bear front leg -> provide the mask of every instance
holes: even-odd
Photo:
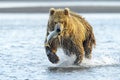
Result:
[[[54,63],[54,64],[58,62],[59,60],[59,58],[56,54],[57,49],[57,45],[56,45],[55,41],[51,41],[53,42],[49,45],[45,45],[45,48],[47,56],[50,62]]]
[[[84,48],[82,47],[78,47],[80,48],[77,48],[75,55],[76,53],[76,60],[74,62],[75,65],[78,65],[82,62],[84,54]]]

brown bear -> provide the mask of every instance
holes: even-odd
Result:
[[[76,56],[76,60],[75,58],[74,64],[80,64],[82,61],[85,54],[85,57],[90,59],[91,57],[93,45],[94,47],[96,44],[96,43],[92,27],[91,26],[85,19],[76,13],[71,11],[67,8],[63,9],[57,9],[51,8],[49,14],[50,12],[50,14],[47,26],[47,32],[45,42],[45,48],[49,61],[53,63],[57,63],[59,61],[59,57],[56,54],[57,48],[62,48],[65,54],[69,56],[72,54],[75,54]]]

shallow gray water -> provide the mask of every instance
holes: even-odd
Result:
[[[82,14],[88,21],[93,27],[97,43],[96,47],[93,51],[93,56],[92,60],[86,60],[86,58],[80,66],[75,66],[71,64],[73,62],[74,56],[70,58],[64,55],[62,51],[60,49],[57,54],[60,56],[61,61],[57,64],[56,65],[49,62],[46,56],[46,54],[44,48],[44,40],[46,31],[46,27],[48,16],[48,14],[0,14],[0,80],[69,80],[67,79],[74,80],[120,80],[120,28],[120,14]]]

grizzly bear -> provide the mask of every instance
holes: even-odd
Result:
[[[91,59],[92,49],[94,45],[95,47],[96,43],[92,27],[91,26],[85,19],[76,13],[71,11],[67,8],[63,9],[57,9],[51,8],[49,12],[49,17],[47,26],[47,30],[45,42],[45,47],[46,53],[50,62],[55,63],[57,63],[59,60],[59,58],[56,54],[57,48],[62,48],[65,54],[69,56],[72,54],[76,55],[76,60],[75,58],[74,64],[78,65],[79,64],[82,62],[84,55],[87,58]]]

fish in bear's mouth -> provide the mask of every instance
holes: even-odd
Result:
[[[60,26],[59,23],[57,24],[56,25],[53,31],[49,32],[49,35],[47,37],[47,43],[51,42],[52,39],[56,38],[61,34],[63,30]]]

